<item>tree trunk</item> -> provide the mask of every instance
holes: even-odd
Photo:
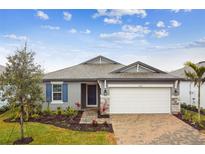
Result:
[[[21,102],[20,109],[20,128],[21,136],[21,140],[23,140],[24,136],[24,132],[23,123],[24,125],[23,121],[23,117],[24,111],[23,102]]]
[[[199,123],[201,121],[200,114],[200,108],[201,110],[200,105],[200,83],[198,86],[198,117]]]

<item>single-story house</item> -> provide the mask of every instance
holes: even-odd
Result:
[[[187,78],[185,74],[185,70],[187,71],[191,71],[191,69],[187,67],[183,67],[183,68],[178,69],[174,71],[170,72],[171,74],[179,77],[185,79],[181,81],[180,82],[180,87],[179,85],[180,95],[180,100],[183,104],[184,103],[192,105],[196,105],[197,107],[198,95],[197,97],[198,91],[198,87],[193,85],[195,84],[188,79]],[[203,84],[201,88],[201,107],[205,108],[205,94],[204,96],[205,88],[205,84]],[[198,63],[196,64],[200,66],[205,66],[205,61],[202,61]]]
[[[178,112],[180,109],[177,99],[179,94],[179,82],[180,78],[148,65],[139,61],[126,66],[118,62],[102,56],[98,56],[94,58],[74,66],[49,73],[44,75],[44,91],[46,99],[45,105],[49,104],[51,109],[55,109],[58,107],[66,108],[67,106],[76,107],[76,104],[80,104],[80,109],[95,108],[101,110],[106,107],[105,114],[111,113],[112,114],[135,113],[167,113]]]
[[[7,104],[7,102],[6,101],[2,101],[1,98],[3,93],[4,92],[0,91],[0,107]],[[5,69],[5,67],[1,65],[0,66],[0,74],[2,74]]]

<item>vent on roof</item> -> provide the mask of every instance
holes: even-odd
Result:
[[[134,63],[133,63],[127,66],[126,66],[112,72],[118,73],[125,72],[151,72],[162,73],[166,73],[158,69],[146,64],[139,61]]]
[[[98,56],[85,62],[82,64],[119,64],[119,63],[105,57],[101,56]]]

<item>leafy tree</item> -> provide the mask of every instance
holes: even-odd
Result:
[[[188,79],[190,79],[194,82],[194,86],[197,86],[198,88],[198,117],[199,123],[201,119],[200,116],[200,108],[201,110],[200,103],[200,93],[202,84],[205,82],[204,72],[205,74],[205,68],[204,66],[200,66],[189,61],[185,63],[185,67],[186,66],[189,68],[191,68],[191,71],[186,71],[185,69],[185,75],[186,75]]]
[[[27,46],[25,43],[25,47],[16,51],[15,54],[7,57],[8,62],[6,64],[6,68],[2,75],[0,77],[1,84],[1,88],[4,92],[3,97],[5,99],[7,99],[11,106],[19,107],[18,113],[20,116],[20,122],[21,138],[23,141],[24,137],[24,126],[23,128],[25,113],[27,113],[27,118],[32,111],[34,106],[38,103],[42,102],[43,97],[42,94],[42,84],[43,72],[41,69],[40,65],[37,65],[34,61],[34,57],[35,53],[31,51],[28,51]]]

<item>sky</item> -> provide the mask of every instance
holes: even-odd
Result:
[[[132,9],[116,10],[93,10],[86,9],[82,10],[0,10],[0,64],[4,66],[7,61],[6,57],[13,54],[17,49],[21,49],[27,41],[29,49],[36,53],[35,57],[36,63],[41,65],[45,72],[49,72],[75,65],[99,55],[107,57],[126,65],[137,61],[141,61],[147,64],[158,68],[164,71],[171,71],[182,67],[186,61],[191,61],[196,63],[200,61],[205,61],[205,10],[136,10]]]

